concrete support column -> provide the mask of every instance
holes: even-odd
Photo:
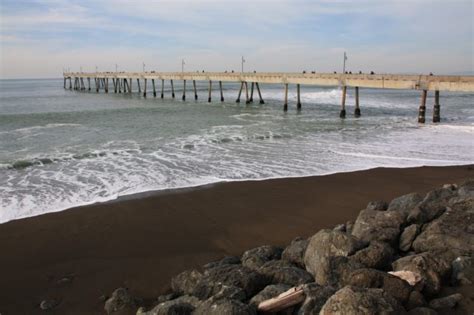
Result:
[[[260,83],[256,82],[256,86],[259,97],[260,102],[259,100],[260,105],[261,104],[264,104],[264,100],[263,100],[259,86],[259,84]]]
[[[355,87],[355,109],[354,113],[355,117],[360,117],[361,115],[361,113],[359,103],[359,87]]]
[[[112,78],[114,89],[114,93],[117,93],[118,89],[117,88],[117,79],[113,78]],[[96,80],[96,87],[97,85],[97,78]],[[98,87],[97,88],[98,90]]]
[[[90,77],[87,78],[88,82],[88,91],[91,91],[91,84]]]
[[[245,83],[241,82],[240,91],[239,89],[238,95],[236,101],[236,103],[240,103],[240,99],[243,87],[243,84]]]
[[[144,89],[143,96],[144,97],[146,98],[147,88],[147,80],[145,77],[144,82],[144,86],[143,91]]]
[[[120,79],[117,79],[118,83],[118,93],[122,93],[122,79],[118,78]]]
[[[131,77],[129,80],[129,92],[131,95],[132,91],[132,84],[133,80]]]
[[[426,102],[427,94],[427,90],[423,90],[422,93],[421,101],[419,109],[418,122],[419,123],[425,123]]]
[[[284,109],[285,113],[288,109],[288,83],[285,83],[284,105],[283,111]]]
[[[63,78],[64,84],[63,85],[65,90],[66,88],[66,78],[65,77]]]
[[[345,86],[343,86],[342,91],[342,98],[341,105],[340,118],[344,119],[346,116],[346,111],[345,107],[346,97],[347,87]]]
[[[164,97],[164,79],[162,79],[161,86],[161,99],[165,98]]]
[[[141,79],[137,78],[138,91],[140,95],[141,93],[141,91],[140,80]]]
[[[72,80],[70,76],[69,79],[69,89],[72,90]]]
[[[219,81],[220,94],[220,98],[221,102],[224,102],[223,90],[222,81]]]
[[[195,100],[199,99],[198,98],[198,96],[196,86],[196,82],[194,79],[193,81],[194,97]]]
[[[301,110],[301,104],[300,89],[300,84],[297,84],[297,109],[300,110]]]
[[[85,90],[85,86],[84,81],[82,76],[80,79],[80,88],[81,92],[83,90]]]
[[[435,93],[435,101],[433,109],[433,122],[436,123],[440,122],[440,112],[439,95],[439,90],[436,90]]]
[[[172,96],[173,100],[175,98],[174,85],[173,80],[170,80],[171,84]]]
[[[156,94],[155,81],[156,80],[152,79],[153,92],[153,96],[156,97]]]
[[[253,81],[251,84],[250,99],[249,98],[250,103],[253,103],[254,87],[255,83]]]
[[[209,89],[208,98],[208,102],[211,102],[212,86],[212,82],[213,81],[209,80]]]
[[[108,78],[106,78],[105,81],[105,93],[108,93],[109,91],[109,87]]]
[[[182,100],[185,101],[186,97],[186,80],[183,80],[183,91]]]
[[[249,97],[249,93],[248,84],[245,80],[244,84],[245,84],[246,100],[246,104],[249,104],[250,102]]]

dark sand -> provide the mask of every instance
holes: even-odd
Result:
[[[265,244],[285,245],[297,236],[309,236],[321,229],[355,219],[359,211],[371,200],[390,200],[394,197],[415,191],[424,192],[446,183],[459,182],[474,176],[474,167],[469,166],[453,167],[429,167],[402,169],[379,169],[314,177],[245,182],[224,183],[196,188],[141,195],[117,201],[76,208],[61,212],[19,220],[0,225],[0,311],[2,315],[40,313],[38,305],[44,298],[59,298],[62,302],[53,314],[102,314],[104,302],[99,297],[110,294],[115,288],[122,286],[129,287],[133,294],[146,298],[154,298],[167,290],[170,278],[184,269],[196,267],[226,255],[237,255],[250,248]],[[75,276],[71,283],[58,283],[59,279],[71,274]]]

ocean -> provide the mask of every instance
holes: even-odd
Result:
[[[225,102],[221,103],[217,84],[213,84],[213,102],[207,103],[207,82],[198,83],[199,101],[194,100],[191,85],[187,86],[187,102],[181,101],[182,85],[175,81],[176,99],[171,98],[171,88],[167,82],[164,99],[154,98],[149,85],[147,99],[138,94],[119,94],[90,91],[63,90],[63,79],[39,80],[0,80],[0,223],[77,206],[115,199],[119,196],[148,191],[188,187],[218,182],[318,175],[380,167],[399,167],[474,164],[474,93],[441,93],[441,124],[431,123],[433,93],[429,93],[427,104],[427,124],[417,124],[420,91],[360,89],[361,118],[353,118],[354,91],[348,88],[347,119],[339,119],[341,89],[301,86],[302,111],[296,111],[296,86],[290,86],[288,113],[283,112],[283,86],[261,84],[265,104],[260,106],[256,92],[253,104],[246,105],[244,96],[240,104],[235,103],[239,84],[224,83]]]

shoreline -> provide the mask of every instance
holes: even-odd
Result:
[[[298,236],[307,237],[319,230],[355,219],[360,210],[371,200],[389,200],[397,196],[415,191],[423,193],[440,185],[474,177],[474,165],[442,167],[380,168],[330,175],[245,181],[222,182],[186,188],[145,192],[121,197],[109,201],[7,222],[0,225],[0,246],[3,258],[0,262],[0,312],[27,314],[41,313],[37,305],[44,299],[57,298],[61,301],[54,313],[80,314],[84,313],[99,314],[103,313],[103,301],[99,297],[110,294],[117,287],[126,286],[137,296],[150,300],[167,291],[171,277],[186,269],[193,268],[226,255],[239,255],[245,250],[262,244],[285,245]],[[69,277],[73,280],[65,284],[60,280]]]

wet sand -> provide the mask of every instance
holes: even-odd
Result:
[[[184,269],[196,267],[226,255],[237,255],[250,248],[264,244],[285,245],[297,236],[307,237],[324,228],[355,219],[358,213],[371,200],[388,200],[409,192],[425,192],[445,183],[460,182],[474,175],[474,166],[430,167],[399,169],[380,168],[371,170],[312,177],[224,183],[187,189],[141,194],[115,201],[70,209],[65,211],[0,224],[0,314],[43,314],[38,305],[44,299],[51,298],[60,299],[61,303],[51,314],[102,314],[104,302],[100,297],[109,294],[117,287],[126,286],[136,295],[146,299],[153,299],[168,289],[170,278]],[[59,281],[65,277],[71,277],[73,281]]]

